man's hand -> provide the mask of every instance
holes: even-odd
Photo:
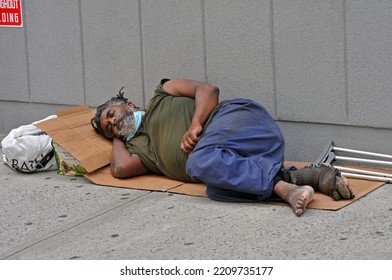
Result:
[[[182,139],[181,146],[181,150],[185,153],[191,153],[195,147],[199,140],[199,137],[203,129],[202,125],[198,123],[194,122],[192,122],[188,130],[184,135]]]
[[[203,125],[211,113],[219,103],[219,89],[215,86],[211,84],[203,82],[191,80],[176,79],[174,80],[169,80],[163,84],[163,88],[169,95],[193,98],[195,101],[195,111],[189,128],[182,138],[181,147],[180,147],[183,152],[188,153],[192,152],[198,141],[203,129]]]

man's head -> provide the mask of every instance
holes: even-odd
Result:
[[[103,136],[108,139],[115,137],[122,139],[126,139],[134,129],[135,125],[135,118],[133,112],[140,111],[139,107],[136,107],[132,102],[128,102],[128,99],[123,96],[122,87],[117,95],[98,107],[96,113],[95,117],[91,119],[91,123],[95,131]]]

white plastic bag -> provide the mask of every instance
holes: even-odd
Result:
[[[28,125],[24,125],[10,131],[10,133],[2,140],[1,145],[3,153],[3,161],[13,169],[17,171],[30,173],[31,172],[51,170],[57,170],[57,166],[52,145],[51,144],[52,138],[36,127],[32,124],[58,117],[56,115],[52,115],[40,121],[34,122]]]

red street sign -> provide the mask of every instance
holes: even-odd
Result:
[[[22,27],[23,25],[22,9],[21,4],[21,0],[0,0],[0,27],[4,26],[7,27]]]

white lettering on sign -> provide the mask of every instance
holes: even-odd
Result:
[[[20,27],[23,26],[22,17],[21,0],[0,0],[0,26],[16,27]]]
[[[1,16],[1,22],[8,23],[14,23],[19,22],[19,15],[16,13],[2,13]]]
[[[0,8],[9,9],[19,9],[19,0],[0,0]]]

